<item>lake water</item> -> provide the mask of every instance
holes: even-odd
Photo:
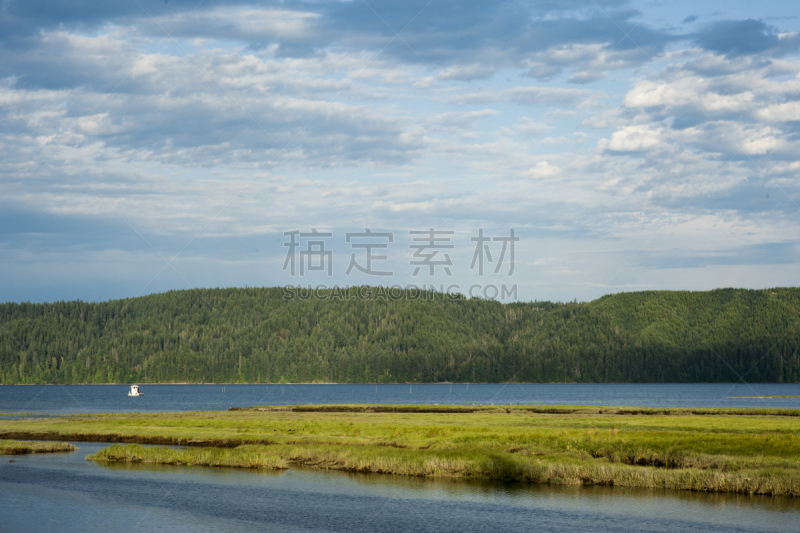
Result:
[[[235,406],[349,403],[408,404],[511,404],[586,405],[663,407],[769,407],[800,408],[800,398],[734,398],[738,396],[800,396],[800,384],[469,384],[443,384],[407,385],[141,385],[145,396],[134,398],[127,396],[128,387],[123,385],[86,385],[0,386],[0,412],[43,412],[57,414],[69,413],[106,412],[224,410]]]
[[[381,475],[362,475],[294,469],[277,473],[250,472],[241,470],[137,465],[111,465],[86,461],[85,456],[102,448],[105,444],[75,443],[81,450],[68,454],[0,457],[0,531],[172,531],[401,532],[545,531],[648,532],[702,531],[707,532],[796,532],[800,504],[791,499],[612,488],[572,488],[513,486],[484,483],[434,481]]]

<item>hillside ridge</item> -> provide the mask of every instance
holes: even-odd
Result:
[[[737,382],[800,382],[800,288],[746,289],[718,289],[711,291],[652,291],[617,293],[584,303],[522,302],[508,303],[431,293],[405,292],[398,298],[379,298],[385,289],[374,287],[342,288],[338,298],[285,300],[283,288],[191,289],[104,302],[0,303],[0,383],[111,383],[350,382]]]

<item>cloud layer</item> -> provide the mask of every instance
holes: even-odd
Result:
[[[215,1],[44,2],[8,0],[0,10],[0,251],[3,255],[0,300],[102,299],[193,286],[384,282],[377,278],[342,275],[353,249],[343,235],[366,228],[394,232],[397,238],[389,252],[396,283],[474,283],[477,274],[469,268],[478,227],[503,236],[513,227],[521,237],[514,277],[522,298],[587,299],[619,289],[789,285],[797,280],[800,147],[800,38],[789,12],[762,12],[737,18],[720,9],[709,15],[625,0],[550,2],[281,2],[252,4]],[[285,231],[312,228],[334,232],[330,245],[341,268],[333,277],[297,279],[283,271]],[[424,279],[410,275],[411,229],[451,229],[458,236],[453,277]]]

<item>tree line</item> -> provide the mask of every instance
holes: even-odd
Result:
[[[388,296],[381,287],[363,287],[304,298],[287,299],[282,288],[238,288],[185,290],[106,302],[0,303],[0,384],[149,383],[316,382],[379,383],[412,382],[720,382],[800,382],[800,288],[779,288],[763,290],[723,289],[705,292],[651,291],[614,294],[587,303],[519,302],[504,304],[491,300],[406,291]]]

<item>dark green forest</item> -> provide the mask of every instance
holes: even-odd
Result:
[[[287,299],[282,288],[207,289],[187,290],[98,303],[73,302],[0,304],[0,379],[3,384],[34,383],[83,383],[380,382],[737,382],[800,382],[800,288],[779,288],[764,290],[721,289],[707,292],[655,291],[612,294],[587,303],[518,302],[507,304],[489,300],[415,292],[388,294],[384,288],[360,288],[323,292],[324,298]]]

